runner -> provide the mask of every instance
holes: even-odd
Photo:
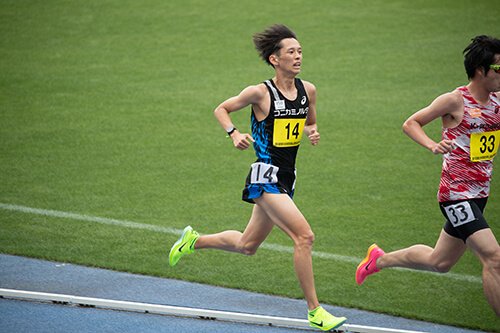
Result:
[[[233,141],[235,147],[240,150],[245,150],[253,143],[257,158],[248,175],[243,193],[243,200],[255,204],[250,220],[244,232],[230,230],[215,234],[199,236],[190,226],[186,227],[181,237],[172,247],[169,257],[170,265],[175,265],[181,256],[199,249],[216,249],[250,255],[254,255],[275,225],[283,230],[295,243],[294,260],[295,269],[308,306],[308,318],[311,326],[325,330],[331,330],[343,324],[347,318],[333,316],[321,307],[318,301],[315,289],[311,254],[314,235],[309,224],[292,200],[294,193],[296,156],[303,132],[308,137],[312,145],[317,145],[320,138],[316,122],[316,88],[312,83],[295,78],[300,72],[302,61],[302,49],[294,32],[283,25],[274,25],[265,30],[252,36],[255,46],[263,60],[275,69],[275,77],[260,84],[247,87],[237,96],[229,98],[216,108],[215,117]],[[242,109],[250,105],[252,110],[251,116],[252,134],[240,133],[234,126],[228,114]]]
[[[483,215],[484,209],[489,195],[493,161],[500,143],[500,40],[483,34],[472,39],[472,43],[464,49],[465,59],[464,64],[470,83],[438,97],[427,107],[412,115],[403,125],[403,130],[409,137],[435,154],[443,154],[443,167],[438,194],[439,205],[446,221],[434,248],[424,245],[415,245],[411,247],[385,254],[383,250],[374,243],[369,249],[367,256],[359,265],[356,272],[356,282],[362,284],[367,276],[389,267],[401,267],[445,273],[451,269],[468,248],[479,258],[483,267],[482,277],[485,296],[498,317],[500,317],[500,246]],[[436,143],[427,136],[422,127],[440,117],[443,125],[441,142]]]

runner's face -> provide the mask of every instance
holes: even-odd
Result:
[[[292,38],[288,38],[281,41],[282,47],[280,51],[279,61],[279,65],[282,69],[293,72],[297,75],[300,71],[302,59],[302,51],[301,47],[299,43],[296,39]]]

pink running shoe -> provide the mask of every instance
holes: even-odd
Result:
[[[383,250],[375,244],[372,244],[369,248],[366,258],[362,261],[357,268],[356,273],[356,281],[359,285],[363,283],[367,277],[372,274],[380,271],[381,270],[376,268],[376,259],[385,254]]]

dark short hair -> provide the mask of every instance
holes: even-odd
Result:
[[[270,65],[272,66],[269,57],[273,54],[277,54],[282,47],[281,40],[288,38],[292,38],[297,39],[295,33],[287,27],[281,24],[276,24],[271,26],[267,29],[261,32],[257,33],[253,35],[253,40],[255,47],[259,53],[259,56]]]
[[[465,54],[464,64],[469,79],[472,79],[474,77],[476,69],[481,67],[485,69],[485,73],[489,71],[489,66],[495,62],[495,55],[500,53],[500,40],[486,35],[482,35],[472,38],[472,43],[470,44],[464,49],[463,54]]]

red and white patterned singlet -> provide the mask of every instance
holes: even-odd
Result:
[[[454,128],[443,128],[442,138],[454,141],[455,149],[451,152],[443,155],[443,166],[438,195],[439,202],[489,197],[493,160],[500,144],[500,106],[499,101],[495,94],[490,93],[490,103],[486,106],[479,105],[472,96],[466,86],[456,88],[461,92],[464,103],[464,115],[460,124]]]

